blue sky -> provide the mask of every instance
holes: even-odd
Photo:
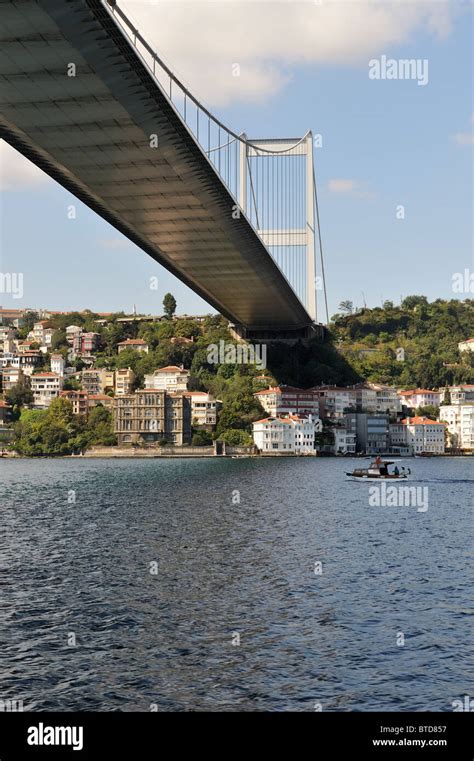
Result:
[[[459,8],[442,36],[435,35],[423,19],[405,32],[403,42],[365,44],[361,53],[344,60],[344,53],[303,61],[286,53],[280,61],[273,50],[259,63],[256,76],[277,73],[274,93],[239,91],[233,99],[230,80],[225,97],[210,106],[232,129],[245,130],[249,138],[302,135],[309,129],[322,135],[323,143],[315,152],[330,315],[344,298],[362,306],[363,294],[369,307],[413,293],[424,293],[429,299],[473,296],[452,293],[452,274],[474,268],[472,256],[472,137],[474,109],[472,99],[472,28],[466,5]],[[1,213],[2,272],[24,272],[24,297],[20,301],[0,292],[2,305],[46,307],[57,309],[131,310],[133,303],[142,312],[160,312],[163,295],[169,290],[177,297],[179,313],[200,313],[212,310],[176,279],[50,179],[39,178],[22,157],[13,157],[4,150]],[[384,55],[395,58],[428,59],[429,82],[421,87],[414,80],[375,81],[368,78],[368,59]],[[69,203],[76,203],[78,219],[68,220],[66,212]],[[156,7],[135,9],[155,20]],[[158,276],[158,291],[149,290],[151,276]],[[397,205],[405,206],[405,219],[396,219]],[[212,99],[211,82],[205,96]],[[243,62],[252,61],[251,49]],[[198,62],[199,50],[191,56]],[[205,54],[200,71],[206,68]]]

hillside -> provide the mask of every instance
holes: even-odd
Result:
[[[379,382],[403,388],[417,387],[432,388],[474,381],[474,365],[472,353],[458,351],[458,342],[474,336],[474,300],[468,299],[464,301],[438,299],[430,304],[424,296],[409,296],[399,306],[386,301],[383,308],[364,309],[352,314],[339,314],[332,317],[331,331],[336,347],[355,372],[372,382]]]

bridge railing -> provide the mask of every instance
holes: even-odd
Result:
[[[316,315],[315,286],[315,227],[313,197],[317,202],[314,180],[312,142],[311,133],[291,140],[248,140],[245,134],[237,134],[212,114],[177,77],[149,44],[115,0],[102,0],[136,49],[141,59],[158,82],[242,211],[302,303],[315,319]]]

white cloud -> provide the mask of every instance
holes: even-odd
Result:
[[[372,199],[376,196],[372,191],[368,190],[364,185],[355,180],[351,179],[336,178],[334,179],[329,179],[327,187],[329,192],[333,193],[349,195],[356,198],[365,199]]]
[[[0,191],[23,191],[36,188],[49,180],[47,175],[3,140],[0,140]]]
[[[381,2],[366,0],[279,0],[154,0],[121,0],[121,6],[147,40],[196,97],[213,106],[221,106],[236,101],[254,101],[276,94],[290,79],[288,69],[293,66],[321,64],[366,66],[369,59],[376,55],[391,53],[395,47],[411,41],[417,30],[441,38],[450,33],[455,10],[445,0]],[[240,76],[233,76],[231,66],[237,62],[240,67]]]
[[[341,193],[349,193],[354,191],[357,185],[357,184],[354,180],[346,179],[330,179],[328,183],[328,188],[330,192]]]
[[[453,137],[454,141],[459,145],[474,145],[474,133],[463,132],[465,133],[456,133]]]

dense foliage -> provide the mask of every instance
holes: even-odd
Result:
[[[23,409],[20,418],[15,424],[15,436],[13,448],[21,454],[31,456],[49,455],[49,456],[79,453],[93,445],[112,445],[116,443],[116,438],[113,432],[111,412],[101,406],[94,407],[86,420],[73,414],[72,404],[64,398],[58,398],[53,400],[48,410],[33,410]]]
[[[474,301],[470,299],[464,301],[439,299],[429,304],[425,296],[408,296],[398,307],[386,301],[383,308],[363,309],[354,314],[339,314],[334,316],[331,329],[337,348],[358,374],[370,381],[383,383],[402,388],[436,388],[459,383],[473,383],[473,354],[469,352],[458,352],[458,343],[474,335]]]

